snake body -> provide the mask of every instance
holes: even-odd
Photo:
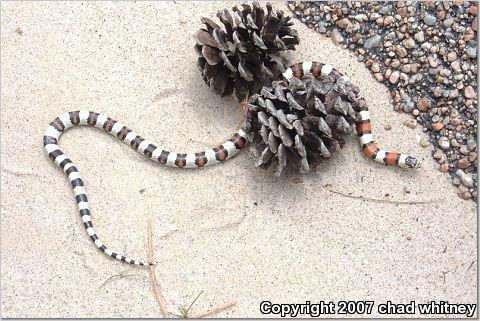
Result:
[[[90,209],[83,181],[77,168],[71,160],[61,150],[58,144],[59,139],[62,133],[73,126],[83,125],[97,127],[114,136],[148,158],[165,165],[180,168],[200,168],[224,161],[236,155],[246,144],[246,132],[242,129],[238,130],[229,140],[219,146],[196,153],[178,153],[165,150],[146,140],[122,124],[105,115],[89,111],[73,111],[62,115],[54,119],[47,128],[43,138],[44,148],[50,159],[65,172],[71,184],[82,221],[90,238],[101,251],[107,255],[118,260],[135,265],[145,266],[154,264],[154,262],[147,263],[129,258],[124,255],[110,249],[99,238],[93,226]]]
[[[82,110],[65,113],[54,119],[49,125],[43,137],[44,148],[50,159],[65,172],[71,184],[82,221],[89,237],[102,252],[115,259],[134,265],[146,266],[156,264],[131,259],[122,254],[107,247],[99,238],[93,226],[90,208],[83,181],[77,168],[74,164],[61,150],[58,144],[60,136],[69,128],[82,125],[99,128],[112,135],[131,147],[141,154],[163,165],[180,168],[199,168],[222,162],[236,155],[247,143],[248,128],[243,128],[234,133],[229,140],[219,146],[196,153],[178,153],[169,151],[159,147],[138,135],[122,124],[103,114]],[[396,165],[408,168],[415,168],[420,166],[419,161],[410,156],[380,149],[374,141],[372,136],[370,118],[368,110],[362,110],[356,123],[356,127],[363,149],[364,155],[376,161],[388,165]],[[315,78],[329,75],[336,78],[344,76],[332,66],[315,62],[304,62],[293,65],[285,70],[282,76],[289,82],[293,77],[300,78],[311,73]]]

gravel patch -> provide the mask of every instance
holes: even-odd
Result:
[[[417,1],[379,2],[323,2],[288,2],[288,6],[295,16],[309,27],[332,39],[335,44],[353,51],[357,56],[358,60],[365,63],[377,80],[385,84],[390,90],[392,102],[395,110],[412,114],[415,118],[415,122],[406,122],[405,126],[412,128],[419,124],[428,135],[429,141],[422,140],[419,145],[426,147],[433,145],[432,155],[437,162],[439,171],[450,173],[453,185],[458,186],[458,195],[464,199],[477,199],[477,41],[477,7],[475,2],[427,2]]]

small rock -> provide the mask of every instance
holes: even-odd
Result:
[[[331,35],[332,42],[336,45],[338,45],[344,41],[344,39],[339,30],[335,28],[335,29],[332,30]]]
[[[396,51],[397,55],[401,58],[402,58],[406,57],[408,53],[406,49],[403,47],[398,47]],[[392,67],[397,67],[401,64],[400,63],[399,61],[397,65],[391,64]]]
[[[438,143],[440,147],[441,148],[445,150],[450,148],[450,142],[448,138],[444,136],[442,136],[438,141]]]
[[[411,101],[407,102],[406,102],[403,107],[403,111],[406,113],[411,113],[415,106],[415,104]],[[402,78],[403,80],[402,75],[402,73],[400,76],[401,80]]]
[[[429,65],[434,68],[438,67],[439,64],[437,59],[433,56],[429,56],[428,59]]]
[[[461,145],[459,143],[457,140],[458,139],[453,138],[455,139],[451,139],[450,144],[451,142],[451,146],[455,148]]]
[[[320,21],[317,26],[317,30],[318,32],[323,34],[326,33],[327,29],[326,28],[326,23],[322,21]]]
[[[466,97],[470,99],[472,99],[476,98],[476,94],[474,88],[471,86],[467,86],[466,88],[465,86],[464,92]]]
[[[411,49],[415,47],[415,41],[411,38],[409,38],[403,41],[403,46],[408,49]]]
[[[461,63],[458,60],[451,63],[451,68],[452,66],[453,71],[458,73],[462,71],[460,64]]]
[[[465,200],[470,200],[472,197],[471,193],[469,192],[467,188],[461,185],[458,188],[458,193],[457,191],[458,196]]]
[[[394,17],[390,16],[386,16],[388,17],[385,17],[384,21],[384,25],[387,25],[385,26],[389,25],[395,21]]]
[[[427,112],[430,107],[430,102],[426,97],[422,97],[418,102],[417,104],[417,108],[421,111],[425,112],[426,110]]]
[[[403,6],[405,7],[401,7],[397,9],[397,13],[402,17],[405,17],[406,16],[408,12],[407,11],[407,7]]]
[[[456,60],[457,59],[457,55],[456,52],[452,51],[453,52],[449,52],[447,55],[447,60],[450,62],[452,62]]]
[[[400,74],[398,71],[394,71],[394,73],[393,71],[389,78],[390,83],[394,84],[398,83],[399,78]]]
[[[449,28],[450,27],[451,27],[454,22],[454,19],[452,18],[449,18],[445,19],[443,23],[445,27]]]
[[[450,121],[450,125],[451,124],[455,126],[457,126],[461,124],[462,122],[461,118],[459,117],[454,117],[456,118],[452,118]]]
[[[356,15],[355,15],[354,19],[359,22],[361,22],[365,20],[366,20],[366,15],[362,14],[358,14]]]
[[[345,19],[338,20],[336,24],[337,24],[338,27],[342,29],[346,29],[351,23],[348,19],[344,18]]]
[[[423,138],[420,141],[420,146],[424,148],[428,147],[430,144],[428,140],[429,139]]]
[[[462,155],[467,155],[469,154],[469,150],[468,150],[467,146],[462,145],[459,150],[460,150],[460,153],[464,154]]]
[[[416,120],[409,119],[405,121],[404,122],[403,124],[407,127],[412,129],[416,127],[417,125],[417,124]]]
[[[426,14],[424,18],[424,22],[429,26],[431,26],[435,25],[435,24],[437,20],[438,19],[434,16],[430,14]]]
[[[468,46],[466,50],[467,56],[470,58],[476,58],[477,56],[477,48],[472,46]]]
[[[375,73],[374,76],[379,82],[382,82],[384,79],[383,75],[381,74],[383,73]]]
[[[372,13],[370,16],[370,20],[373,21],[378,20],[376,19],[380,18],[380,14],[376,12]]]
[[[445,173],[446,172],[449,170],[449,166],[445,163],[443,164],[441,164],[439,168],[441,172]]]
[[[442,123],[433,123],[431,126],[435,131],[439,131],[443,129],[444,128],[444,124]]]
[[[476,16],[477,14],[477,6],[475,5],[471,5],[469,8],[469,13]]]
[[[470,166],[470,161],[469,163],[468,159],[460,159],[457,164],[459,168],[464,169],[468,168],[469,164]]]
[[[387,124],[385,126],[384,124],[384,129],[387,130],[391,130],[392,129],[391,125]]]
[[[469,155],[468,159],[470,162],[474,162],[477,158],[477,153],[475,152],[471,152]]]
[[[452,180],[452,184],[456,186],[459,186],[461,183],[461,181],[459,177],[457,176],[455,176]]]
[[[421,43],[423,43],[425,39],[425,37],[423,31],[418,31],[420,32],[415,33],[414,37],[416,41],[417,41]]]
[[[442,151],[438,149],[436,149],[433,154],[433,158],[440,162],[444,157],[444,155],[443,151]]]
[[[477,145],[476,141],[474,140],[476,139],[470,138],[468,139],[467,140],[467,146],[468,150],[473,151],[476,149]]]
[[[473,187],[474,183],[472,177],[464,172],[463,170],[459,169],[457,169],[456,174],[460,179],[463,185],[469,188]]]
[[[380,43],[382,39],[383,38],[379,35],[375,35],[375,36],[369,38],[364,41],[363,47],[366,49],[371,49],[377,47]]]

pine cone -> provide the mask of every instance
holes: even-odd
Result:
[[[302,174],[317,167],[322,159],[329,158],[338,148],[344,146],[343,134],[350,133],[352,126],[358,118],[358,112],[365,108],[365,101],[358,97],[358,88],[353,86],[343,77],[328,76],[317,79],[307,76],[300,80],[295,78],[289,83],[284,80],[274,81],[271,87],[263,87],[260,93],[252,96],[247,108],[246,119],[251,128],[251,149],[256,161],[256,166],[264,168],[274,167],[276,175],[280,175],[285,166],[290,163],[300,168]]]
[[[226,9],[218,12],[217,16],[223,25],[224,29],[210,19],[206,18],[200,18],[206,28],[200,30],[194,35],[196,42],[195,48],[199,56],[198,61],[198,66],[202,73],[203,79],[215,92],[223,97],[234,92],[237,100],[242,101],[250,95],[258,92],[264,86],[269,86],[274,79],[285,69],[285,61],[281,53],[287,50],[294,50],[299,41],[296,30],[290,28],[293,24],[291,17],[285,16],[282,10],[273,11],[271,3],[266,4],[267,14],[257,2],[252,5],[242,4],[243,10],[233,6],[233,15]]]

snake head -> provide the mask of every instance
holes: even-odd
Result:
[[[419,160],[413,157],[409,156],[407,156],[405,160],[405,166],[408,168],[417,169],[415,168],[420,168],[421,164]]]

